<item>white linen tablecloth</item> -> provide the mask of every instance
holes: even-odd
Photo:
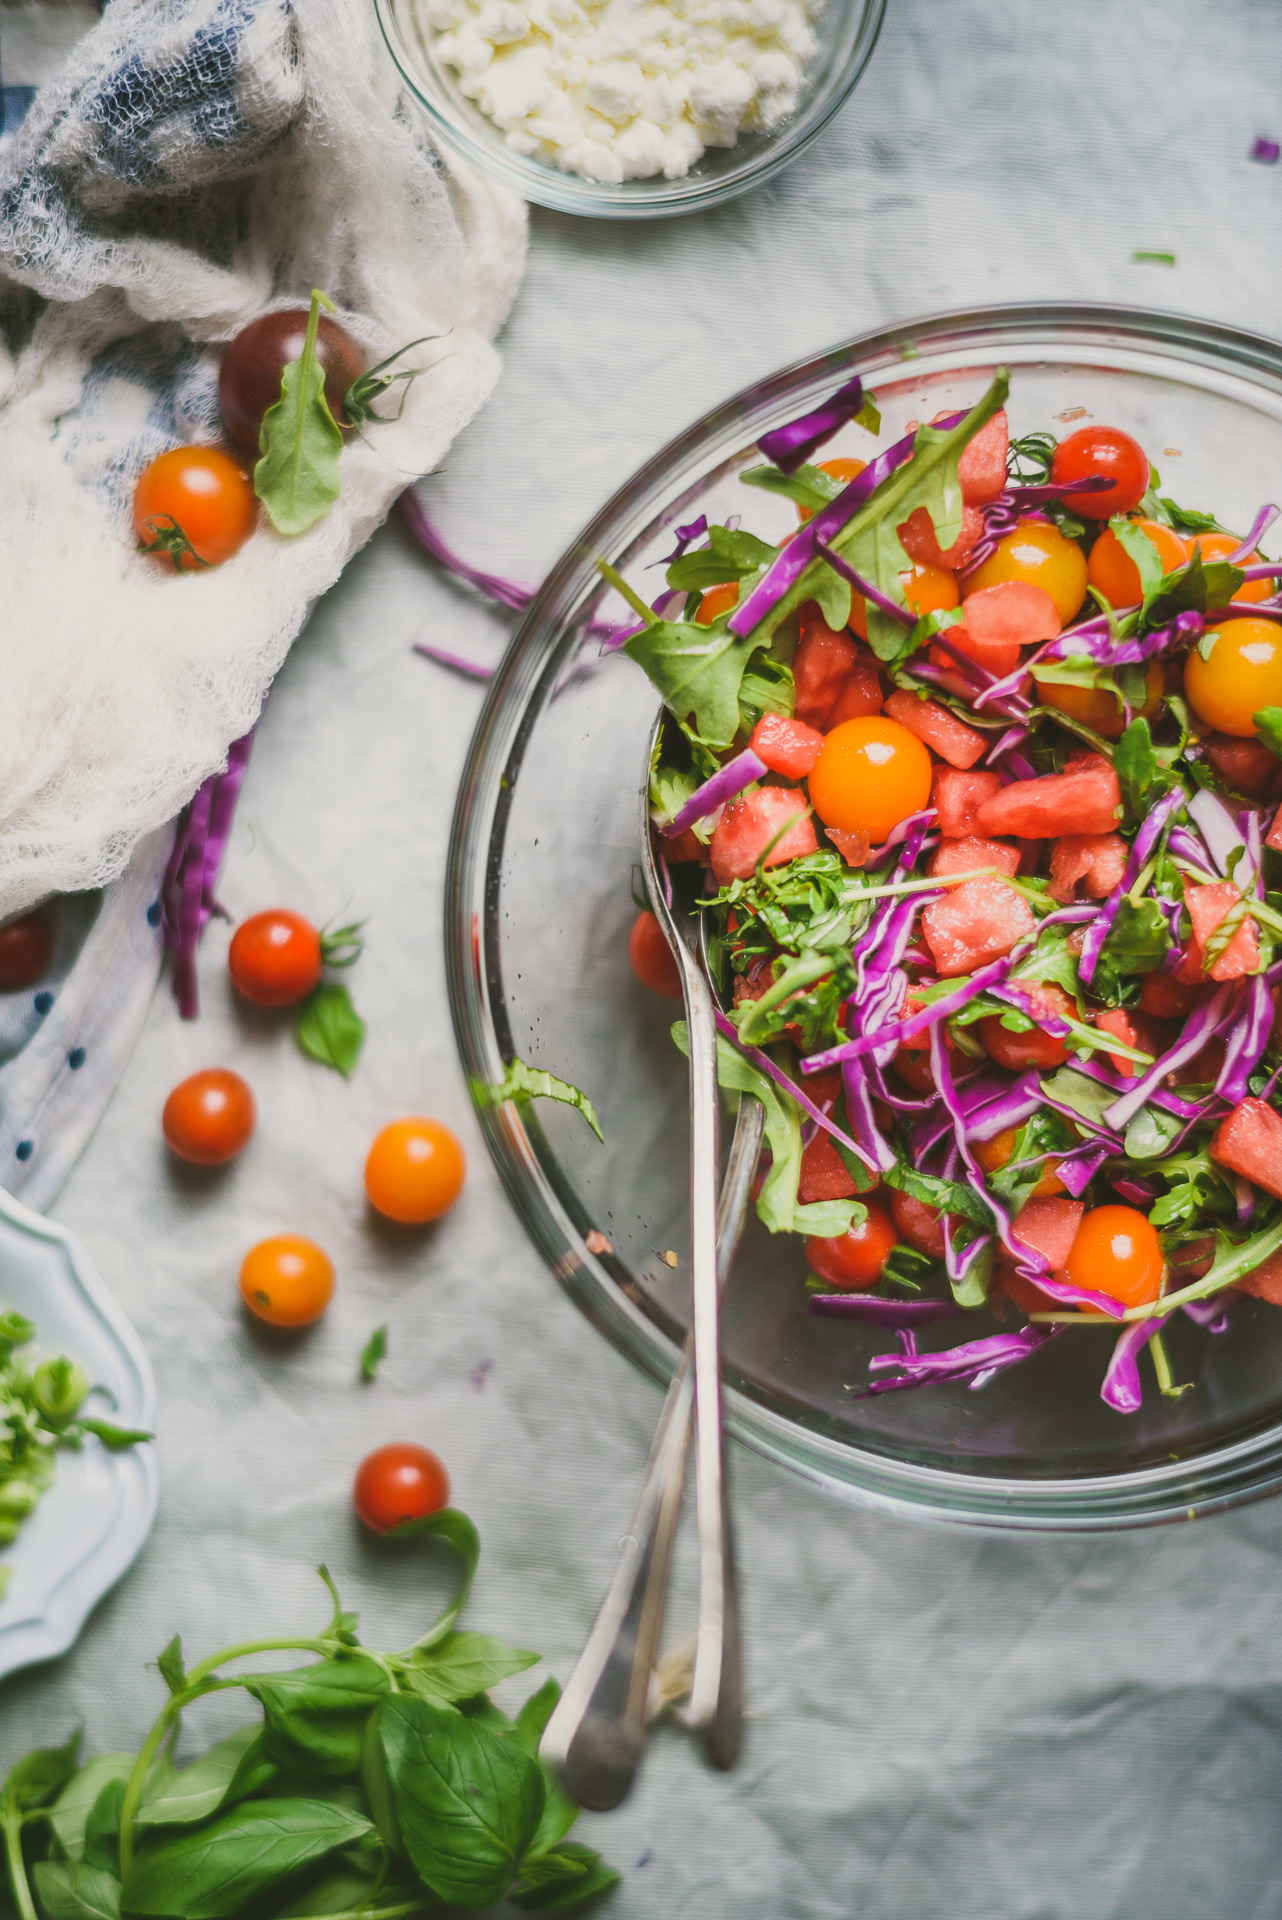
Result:
[[[83,1721],[92,1748],[136,1743],[159,1706],[162,1684],[142,1667],[177,1629],[193,1651],[322,1618],[312,1567],[325,1558],[361,1607],[375,1645],[410,1638],[421,1609],[422,1563],[371,1554],[347,1517],[350,1474],[370,1445],[415,1436],[442,1452],[485,1540],[471,1623],[541,1648],[564,1675],[587,1628],[630,1505],[659,1398],[577,1315],[522,1238],[480,1148],[455,1058],[442,981],[439,903],[453,790],[480,694],[409,653],[420,632],[463,651],[502,647],[492,617],[423,565],[394,526],[358,558],[297,645],[268,703],[221,892],[234,915],[275,903],[369,917],[368,951],[349,979],[371,1031],[350,1086],[299,1059],[287,1030],[232,1003],[219,967],[227,933],[215,923],[203,951],[204,1016],[190,1027],[158,996],[135,1059],[55,1213],[83,1235],[151,1350],[160,1384],[163,1502],[150,1546],[65,1660],[0,1691],[0,1762]],[[1017,1539],[941,1534],[851,1513],[746,1456],[736,1462],[751,1659],[752,1725],[743,1765],[728,1779],[707,1773],[677,1734],[661,1737],[634,1802],[583,1831],[626,1871],[612,1916],[736,1920],[1263,1920],[1282,1915],[1277,1809],[1282,1743],[1282,1508],[1267,1504],[1187,1528],[1109,1538]],[[646,228],[535,215],[529,278],[505,340],[502,385],[427,494],[447,530],[479,564],[536,575],[637,462],[733,388],[851,331],[936,308],[1009,298],[1112,299],[1167,306],[1277,332],[1282,170],[1249,163],[1254,136],[1282,132],[1282,10],[1275,0],[1080,0],[891,0],[883,39],[857,96],[817,144],[784,178],[716,213]],[[469,1184],[455,1213],[425,1239],[376,1231],[361,1208],[362,1154],[378,1124],[418,1108],[454,1123],[473,1152]],[[244,1324],[234,1274],[250,1241],[285,1227],[314,1234],[336,1258],[339,1294],[313,1336],[282,1348]],[[225,1173],[185,1174],[166,1159],[157,1124],[164,1093],[183,1073],[214,1062],[240,1067],[260,1095],[260,1137]],[[376,1386],[356,1384],[357,1352],[378,1322],[390,1323],[390,1354]],[[1174,250],[1175,267],[1133,264],[1133,249]],[[692,1588],[685,1565],[672,1618],[688,1617]]]

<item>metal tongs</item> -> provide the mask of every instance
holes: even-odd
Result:
[[[668,869],[655,852],[650,817],[649,776],[652,754],[647,753],[641,789],[642,864],[647,894],[680,972],[688,1035],[691,1130],[690,1193],[693,1309],[691,1331],[668,1389],[628,1532],[589,1638],[543,1736],[542,1754],[557,1768],[569,1793],[584,1807],[603,1811],[618,1805],[630,1790],[646,1747],[650,1680],[657,1659],[675,1534],[684,1487],[693,1415],[698,1539],[698,1609],[687,1725],[699,1734],[710,1762],[723,1769],[734,1764],[742,1739],[743,1699],[740,1614],[724,1454],[719,1349],[719,1278],[728,1271],[737,1247],[762,1137],[763,1111],[757,1099],[743,1096],[718,1203],[718,1099],[714,1002],[694,916],[675,912]]]

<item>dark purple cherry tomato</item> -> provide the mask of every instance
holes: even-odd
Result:
[[[39,982],[46,972],[52,955],[53,939],[51,926],[41,913],[29,913],[0,927],[0,992],[14,992],[28,988]]]
[[[279,397],[283,367],[301,357],[308,321],[307,308],[269,312],[242,329],[225,349],[219,376],[220,407],[229,436],[244,452],[257,455],[262,416]],[[325,375],[325,391],[330,410],[340,426],[346,425],[342,402],[348,389],[364,370],[363,353],[347,331],[326,314],[320,316],[316,350]]]

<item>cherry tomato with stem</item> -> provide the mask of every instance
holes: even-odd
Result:
[[[251,916],[237,928],[229,947],[228,962],[232,983],[245,998],[264,1007],[290,1006],[305,998],[319,982],[324,965],[347,967],[358,957],[362,946],[359,924],[345,927],[332,933],[322,933],[306,917],[287,909],[270,909]]]
[[[0,926],[0,993],[21,991],[35,985],[44,977],[52,957],[53,933],[47,916],[35,911]]]
[[[220,565],[233,556],[254,531],[259,506],[252,485],[239,460],[217,447],[177,447],[157,457],[141,472],[133,498],[133,523],[141,546],[160,563],[182,572]]]
[[[421,1445],[404,1442],[387,1444],[368,1455],[357,1470],[353,1491],[353,1504],[360,1521],[373,1532],[385,1534],[411,1522],[427,1518],[449,1505],[450,1485],[447,1472],[439,1457]]]
[[[1068,1256],[1067,1273],[1074,1286],[1107,1294],[1128,1308],[1156,1301],[1161,1291],[1164,1262],[1158,1234],[1145,1215],[1134,1208],[1121,1205],[1108,1205],[1088,1210],[1080,1222]]]
[[[639,981],[652,992],[670,999],[682,999],[682,989],[680,972],[656,916],[647,910],[637,915],[629,940],[629,956],[633,971]]]
[[[282,1233],[259,1242],[245,1255],[240,1274],[240,1289],[246,1306],[257,1318],[277,1328],[294,1329],[309,1325],[322,1315],[333,1294],[335,1278],[332,1262],[322,1248],[305,1236]]]
[[[259,455],[262,417],[280,397],[284,366],[301,359],[309,318],[307,307],[266,313],[243,328],[225,349],[219,375],[219,401],[226,429],[234,443],[250,456]],[[349,389],[365,370],[362,350],[345,328],[325,313],[320,314],[315,351],[324,376],[326,398],[334,421],[341,427],[348,425],[343,402]]]
[[[169,1094],[162,1113],[162,1128],[166,1144],[176,1156],[194,1165],[209,1167],[225,1164],[241,1152],[253,1134],[256,1118],[255,1100],[247,1082],[236,1072],[219,1068],[200,1071],[178,1084]]]
[[[1067,437],[1058,447],[1051,463],[1051,483],[1058,486],[1100,476],[1111,482],[1108,487],[1095,491],[1072,492],[1064,497],[1069,510],[1085,519],[1102,520],[1129,513],[1139,504],[1149,486],[1150,464],[1139,442],[1122,430],[1106,426],[1085,426]]]
[[[364,1173],[365,1194],[376,1211],[400,1225],[422,1225],[437,1220],[453,1206],[463,1187],[466,1171],[465,1153],[456,1136],[443,1124],[426,1116],[413,1116],[392,1123],[382,1129],[370,1147]]]
[[[831,1237],[808,1237],[805,1242],[807,1260],[814,1273],[831,1287],[852,1291],[861,1291],[874,1286],[880,1277],[889,1254],[901,1242],[888,1212],[878,1205],[866,1203],[866,1220],[848,1228],[843,1234]]]

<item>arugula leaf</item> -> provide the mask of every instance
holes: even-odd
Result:
[[[325,982],[318,986],[304,1003],[298,1018],[295,1031],[299,1048],[310,1058],[337,1071],[346,1078],[350,1076],[359,1058],[366,1032],[366,1024],[356,1011],[346,985],[340,982]]]
[[[1068,1107],[1083,1119],[1098,1126],[1103,1124],[1103,1111],[1118,1097],[1116,1090],[1091,1079],[1067,1065],[1044,1077],[1042,1083],[1043,1091],[1060,1104]]]
[[[1046,1170],[1044,1156],[1065,1152],[1078,1142],[1063,1116],[1053,1109],[1043,1108],[1034,1113],[1017,1131],[1013,1150],[1006,1165],[988,1175],[988,1184],[993,1193],[1003,1200],[1013,1215],[1031,1197]],[[1025,1161],[1032,1161],[1031,1165],[1019,1165]]]
[[[313,290],[302,355],[282,369],[280,398],[264,413],[260,433],[261,457],[254,468],[254,488],[277,532],[287,535],[302,533],[327,513],[340,492],[339,472],[342,437],[325,397],[325,377],[316,349],[321,306],[335,312],[334,303],[319,290]]]
[[[1182,507],[1169,497],[1159,496],[1158,504],[1168,524],[1179,531],[1193,533],[1225,530],[1213,515]]]
[[[980,1196],[968,1186],[924,1172],[902,1163],[882,1174],[884,1183],[941,1212],[956,1214],[986,1229],[991,1225],[992,1212]]]
[[[693,622],[655,621],[625,643],[624,651],[641,667],[677,720],[692,725],[697,736],[711,748],[730,747],[739,727],[740,687],[750,658],[764,644],[759,634],[741,638],[729,630],[724,616],[705,627]]]
[[[398,1695],[386,1699],[379,1710],[378,1726],[403,1843],[416,1870],[440,1899],[473,1909],[493,1905],[506,1893],[538,1827],[545,1791],[541,1768],[515,1743],[450,1709],[433,1706],[425,1700]]]
[[[1266,707],[1255,712],[1253,716],[1253,725],[1256,736],[1277,758],[1282,759],[1282,707]]]
[[[512,1647],[490,1636],[468,1631],[454,1631],[428,1648],[417,1649],[410,1659],[405,1677],[421,1697],[441,1706],[469,1699],[538,1663],[539,1654]]]
[[[744,529],[731,530],[721,525],[708,528],[708,545],[688,551],[669,565],[666,576],[669,585],[675,589],[688,592],[701,592],[710,587],[729,581],[737,581],[769,565],[775,556],[775,548]]]
[[[1185,1124],[1176,1116],[1157,1108],[1146,1106],[1127,1125],[1124,1137],[1125,1151],[1129,1159],[1141,1161],[1159,1158],[1164,1155]]]
[[[1121,515],[1109,518],[1108,526],[1139,572],[1142,599],[1157,589],[1166,573],[1156,546],[1137,523]]]
[[[782,495],[813,512],[838,495],[846,484],[815,465],[806,462],[788,476],[772,465],[749,469],[739,476],[743,484]]]
[[[1080,1004],[1080,978],[1078,957],[1069,946],[1069,930],[1061,926],[1045,927],[1039,934],[1033,950],[1013,971],[1012,985],[1053,984],[1063,989],[1076,1003]]]
[[[511,1062],[502,1081],[489,1084],[473,1081],[473,1095],[483,1106],[497,1106],[511,1100],[521,1106],[536,1098],[547,1098],[573,1107],[580,1113],[600,1141],[604,1138],[594,1107],[588,1096],[578,1088],[546,1071],[532,1068],[518,1057]]]
[[[386,1355],[388,1330],[387,1325],[380,1325],[370,1336],[363,1349],[360,1358],[360,1378],[370,1384],[376,1379],[380,1365]]]
[[[209,1824],[156,1841],[146,1841],[134,1859],[125,1882],[123,1904],[128,1913],[149,1916],[181,1916],[181,1920],[222,1920],[239,1912],[277,1882],[333,1852],[356,1843],[374,1830],[368,1818],[334,1801],[289,1798],[249,1800]]]
[[[1113,765],[1118,778],[1126,811],[1133,818],[1141,820],[1163,789],[1162,771],[1146,717],[1137,716],[1126,728],[1118,740],[1113,752]]]
[[[1116,975],[1149,973],[1159,969],[1168,952],[1171,942],[1168,925],[1156,900],[1145,896],[1137,905],[1126,898],[1122,900],[1100,955]]]
[[[1139,621],[1140,630],[1146,632],[1168,623],[1179,613],[1188,610],[1204,613],[1211,607],[1227,605],[1244,581],[1242,570],[1224,561],[1203,562],[1199,552],[1187,563],[1165,575],[1154,590],[1145,594]]]
[[[82,1861],[40,1861],[34,1865],[33,1876],[41,1910],[46,1920],[119,1920],[121,1909],[121,1883],[110,1870],[88,1865]]]

